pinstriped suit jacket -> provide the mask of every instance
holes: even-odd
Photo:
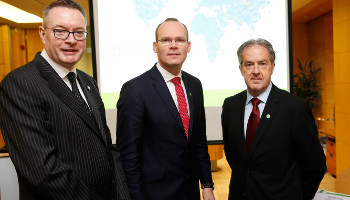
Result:
[[[93,78],[77,69],[78,78],[94,116],[90,117],[60,77],[38,52],[34,60],[8,74],[1,83],[0,92],[0,126],[12,160],[17,170],[21,199],[75,199],[129,199],[128,191],[118,153],[111,146],[111,138],[109,130],[106,124],[104,105],[98,91],[97,85]]]

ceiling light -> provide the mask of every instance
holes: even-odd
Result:
[[[39,17],[29,13],[25,11],[15,7],[0,0],[0,17],[5,18],[12,21],[19,23],[37,23],[42,22],[42,18]]]

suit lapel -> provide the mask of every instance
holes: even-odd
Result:
[[[182,72],[182,79],[184,83],[186,90],[186,94],[188,102],[188,104],[187,106],[190,114],[189,117],[189,121],[188,140],[190,141],[192,133],[193,126],[194,112],[194,104],[192,96],[192,88],[190,82],[189,84],[189,80],[184,72],[183,74]],[[181,123],[182,125],[182,122]]]
[[[280,101],[279,89],[274,85],[272,85],[272,88],[268,98],[263,112],[254,137],[252,144],[250,153],[252,153],[259,144],[261,140],[266,133],[269,126],[275,117],[280,105],[279,103]]]
[[[85,109],[74,96],[71,91],[61,78],[45,59],[38,53],[34,59],[33,61],[35,62],[38,70],[43,78],[48,81],[48,85],[49,87],[55,95],[80,117],[87,125],[88,126],[97,133],[98,133],[98,131],[95,125],[95,123],[91,118],[85,111]]]
[[[241,156],[242,155],[245,157],[247,157],[246,145],[245,141],[244,124],[244,119],[245,109],[247,96],[247,92],[245,89],[245,91],[240,94],[242,94],[240,97],[239,105],[237,105],[238,109],[237,115],[239,115],[238,117],[230,118],[233,119],[238,119],[239,121],[239,126],[236,128],[240,130],[236,131],[240,134],[238,136],[239,138],[237,146],[238,144],[239,146]],[[235,111],[233,109],[232,114],[233,114],[237,111]]]
[[[93,86],[89,85],[88,81],[85,80],[81,77],[83,76],[79,76],[79,72],[77,69],[78,76],[78,80],[82,90],[90,107],[90,108],[92,111],[94,119],[100,131],[99,132],[103,139],[106,145],[107,143],[107,139],[105,134],[102,133],[105,133],[103,125],[101,119],[100,113],[98,109],[97,104],[95,100],[92,95],[91,87]]]
[[[184,128],[182,123],[181,118],[173,99],[165,82],[162,76],[156,67],[156,65],[150,70],[152,79],[154,79],[154,81],[153,85],[155,89],[159,95],[162,99],[164,103],[167,107],[179,126],[180,129],[183,130],[184,135],[185,133]]]

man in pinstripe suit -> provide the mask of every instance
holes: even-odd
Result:
[[[72,200],[82,199],[86,200],[119,199],[129,199],[129,195],[118,153],[111,146],[111,136],[106,123],[104,106],[94,79],[83,72],[75,68],[75,64],[81,59],[86,47],[86,16],[82,6],[70,0],[59,0],[50,4],[44,11],[43,25],[39,29],[39,34],[44,44],[44,50],[36,55],[32,61],[8,74],[1,83],[0,90],[0,126],[7,146],[18,175],[21,199],[53,199]]]

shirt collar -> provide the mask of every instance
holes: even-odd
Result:
[[[181,74],[181,70],[180,73],[176,76],[175,76],[169,72],[167,71],[162,67],[161,67],[159,63],[157,63],[156,66],[159,71],[164,79],[165,81],[166,82],[171,81],[173,78],[178,77],[181,79],[182,79],[181,76],[182,78]]]
[[[272,87],[272,82],[270,82],[270,83],[266,90],[257,97],[255,98],[258,98],[261,102],[266,103],[270,92]],[[247,95],[246,104],[244,105],[248,105],[249,104],[251,99],[254,98],[248,91],[247,89]]]
[[[74,72],[76,75],[76,69],[75,65],[71,71],[64,67],[58,64],[50,58],[45,49],[43,49],[43,52],[42,50],[41,55],[51,66],[58,74],[62,79],[66,77],[66,75],[70,72]]]

